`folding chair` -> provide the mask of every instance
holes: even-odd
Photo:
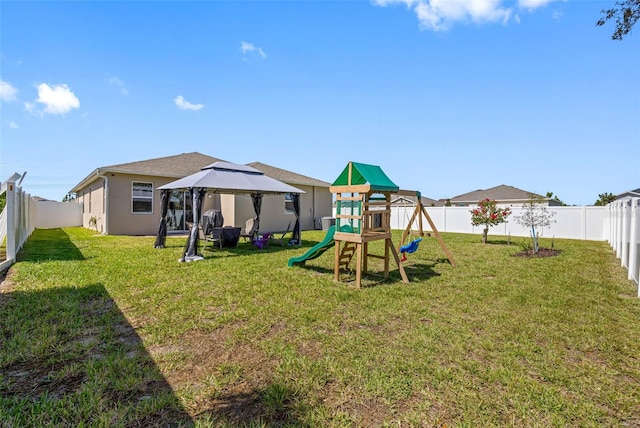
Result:
[[[246,221],[245,227],[241,232],[240,237],[246,238],[245,239],[245,241],[249,240],[253,241],[255,237],[257,231],[256,230],[256,224],[254,219],[250,217],[250,219]]]

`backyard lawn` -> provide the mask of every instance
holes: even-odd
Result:
[[[404,264],[411,282],[405,285],[395,269],[386,282],[377,277],[365,277],[362,290],[354,288],[353,275],[344,275],[345,282],[333,282],[333,249],[302,267],[287,267],[288,258],[300,255],[324,237],[324,231],[303,232],[303,248],[283,248],[274,244],[263,252],[241,242],[237,248],[205,252],[205,261],[178,263],[186,237],[169,237],[165,249],[153,249],[154,237],[101,236],[86,228],[35,230],[4,279],[0,295],[0,427],[83,426],[115,427],[148,426],[356,427],[509,426],[640,426],[640,299],[606,242],[554,240],[558,256],[542,258],[513,257],[522,250],[524,238],[512,240],[489,235],[489,244],[480,244],[480,235],[442,234],[458,265],[452,268],[434,238],[426,238]],[[371,259],[370,270],[381,269],[379,260]],[[551,240],[541,240],[542,247],[551,247]],[[402,232],[394,231],[396,243]]]

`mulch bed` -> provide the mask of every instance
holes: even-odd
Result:
[[[541,258],[546,257],[551,257],[559,255],[561,252],[561,250],[558,250],[546,248],[540,248],[536,254],[533,249],[529,250],[525,250],[514,254],[514,257]]]

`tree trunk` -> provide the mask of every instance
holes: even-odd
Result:
[[[484,231],[483,229],[482,239],[482,243],[485,244],[486,244],[487,240],[487,237],[489,228],[487,227],[485,227]]]

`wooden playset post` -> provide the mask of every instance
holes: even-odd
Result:
[[[350,162],[346,169],[330,188],[331,192],[336,195],[336,226],[334,237],[335,243],[334,278],[337,282],[340,277],[340,269],[348,266],[354,254],[356,255],[356,287],[361,288],[362,272],[366,273],[368,269],[368,257],[384,260],[384,279],[389,277],[389,255],[393,255],[400,274],[404,282],[409,282],[394,245],[391,239],[391,192],[398,189],[378,167]],[[384,256],[369,254],[369,243],[378,240],[385,240]],[[343,214],[343,207],[349,203],[349,214]],[[376,185],[376,178],[383,184]]]
[[[425,235],[429,236],[432,232],[437,239],[440,246],[446,255],[452,267],[455,267],[455,263],[452,255],[438,231],[423,204],[422,205],[421,195],[419,191],[400,190],[396,193],[401,196],[409,196],[417,198],[417,205],[403,233],[398,249],[405,243],[406,238],[410,235],[424,237]],[[432,230],[425,233],[423,229],[422,217],[425,217]],[[418,231],[413,231],[412,226],[417,216],[418,218]]]

